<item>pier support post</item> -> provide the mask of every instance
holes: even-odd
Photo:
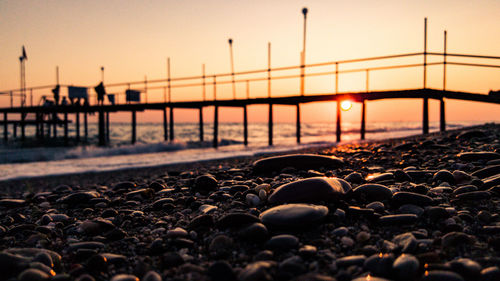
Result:
[[[247,146],[248,144],[248,118],[247,105],[244,105],[243,108],[243,129],[244,141],[244,145]]]
[[[218,107],[219,106],[215,105],[214,110],[214,122],[213,135],[214,133],[213,140],[213,147],[216,148],[218,147]]]
[[[76,113],[76,141],[79,142],[80,140],[80,113],[78,110]],[[43,122],[42,123],[43,125]],[[43,132],[43,129],[42,130]]]
[[[106,144],[105,129],[105,114],[103,110],[101,109],[99,109],[98,114],[98,130],[99,142],[99,146],[103,146]]]
[[[167,141],[168,139],[168,129],[167,125],[168,127],[167,120],[167,108],[165,108],[167,107],[163,108],[163,124],[164,136],[164,140]]]
[[[361,123],[360,136],[361,140],[365,140],[366,122],[366,101],[364,100],[363,99],[362,104],[361,119]]]
[[[132,136],[131,143],[134,144],[136,143],[136,111],[134,111],[136,110],[132,111]]]
[[[341,141],[341,114],[340,103],[340,99],[337,98],[336,115],[336,141],[339,142]]]
[[[25,139],[25,123],[26,113],[22,112],[24,113],[21,113],[21,140],[24,141]]]
[[[17,138],[17,123],[13,123],[13,138]]]
[[[44,113],[40,113],[40,139],[43,139],[45,134],[44,127]]]
[[[106,143],[109,144],[110,140],[110,113],[108,110],[106,113]]]
[[[68,144],[68,114],[66,111],[64,114],[64,138],[65,144]]]
[[[204,136],[203,119],[203,107],[200,107],[199,110],[199,136],[200,142],[203,142],[204,140]]]
[[[170,125],[169,123],[170,127],[170,131],[169,138],[170,136],[170,141],[173,141],[174,139],[174,110],[173,112],[174,108],[172,107],[170,107],[170,113],[169,111],[170,119]]]
[[[298,102],[296,105],[296,139],[298,144],[302,143],[301,142],[301,120],[300,105]]]
[[[85,137],[84,139],[86,143],[88,140],[88,111],[85,111],[84,114],[84,137]]]
[[[269,109],[268,126],[268,144],[269,146],[273,146],[273,105],[270,101],[269,105]]]
[[[429,132],[429,102],[427,97],[426,96],[423,100],[423,123],[422,127],[423,129],[423,134],[428,134]]]
[[[8,140],[8,116],[7,112],[4,112],[4,126],[3,130],[4,136],[4,142],[7,142]]]
[[[53,114],[53,137],[56,138],[57,138],[57,131],[58,119],[57,114],[55,111]]]
[[[440,101],[440,131],[444,132],[445,130],[446,132],[446,126],[445,109],[445,103],[444,98],[441,98]]]

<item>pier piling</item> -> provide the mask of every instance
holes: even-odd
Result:
[[[248,118],[247,105],[244,105],[243,108],[243,127],[244,145],[247,146],[248,144]]]
[[[66,146],[68,143],[68,114],[66,111],[64,114],[64,139]]]
[[[85,110],[84,115],[84,141],[87,142],[88,140],[88,112],[89,111]]]
[[[170,136],[170,141],[173,141],[174,139],[174,108],[172,107],[170,107],[169,116],[170,114],[169,118],[170,131],[169,138]]]
[[[108,110],[106,113],[106,143],[109,144],[110,140],[110,113]]]
[[[214,110],[214,120],[213,137],[213,147],[216,148],[218,147],[218,107],[219,106],[215,105]]]
[[[6,143],[8,140],[8,116],[7,112],[4,112],[4,140]]]
[[[298,102],[296,105],[296,139],[298,144],[302,143],[301,142],[301,118],[300,109],[300,105]]]
[[[25,123],[26,113],[21,113],[21,140],[24,141],[25,139]]]
[[[268,126],[268,145],[271,146],[273,145],[273,105],[270,100],[269,103],[269,109]]]
[[[204,140],[204,136],[203,119],[203,107],[200,107],[199,110],[199,136],[200,142],[203,142]]]
[[[337,98],[336,115],[336,141],[339,142],[341,141],[341,114],[340,103],[340,99]]]
[[[131,143],[134,144],[136,143],[136,112],[134,109],[132,112],[132,136]]]
[[[76,113],[76,141],[79,142],[80,140],[80,113],[78,110]],[[42,133],[43,131],[43,119],[42,121]]]
[[[361,140],[365,140],[366,121],[366,101],[364,100],[363,99],[362,104],[361,119],[361,123],[360,136]]]
[[[168,127],[167,120],[167,108],[165,108],[167,107],[163,108],[163,124],[164,136],[164,140],[167,141],[168,139],[168,129],[167,125]]]
[[[106,142],[105,131],[105,114],[103,110],[104,109],[100,109],[98,113],[98,130],[99,142],[99,146],[105,146]]]

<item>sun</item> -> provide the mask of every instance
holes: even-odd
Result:
[[[352,105],[352,102],[348,100],[345,100],[341,102],[340,106],[342,110],[347,111],[350,109],[351,109]]]

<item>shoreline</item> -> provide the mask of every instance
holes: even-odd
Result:
[[[0,182],[2,189],[0,193],[12,194],[13,192],[19,195],[28,189],[35,192],[42,191],[57,187],[58,182],[71,183],[79,183],[80,186],[100,184],[105,185],[114,182],[128,180],[134,178],[138,178],[151,177],[165,172],[165,170],[185,170],[188,168],[193,168],[192,165],[196,163],[196,169],[205,168],[213,166],[220,162],[229,164],[233,161],[238,162],[252,162],[265,156],[281,155],[293,153],[317,153],[329,149],[340,148],[347,145],[368,144],[391,142],[400,142],[412,140],[418,138],[429,137],[444,134],[453,134],[458,132],[476,129],[491,125],[496,125],[496,123],[486,123],[484,124],[471,126],[448,130],[444,132],[432,132],[426,135],[420,134],[402,137],[374,140],[355,140],[338,144],[330,145],[322,145],[318,147],[301,148],[278,152],[265,152],[250,156],[232,156],[216,159],[212,159],[197,161],[190,161],[147,167],[129,168],[107,171],[97,171],[78,173],[73,173],[58,175],[38,176],[26,178],[2,180]],[[133,176],[128,175],[133,172]]]

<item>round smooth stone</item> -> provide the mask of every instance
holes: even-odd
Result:
[[[383,185],[379,184],[363,184],[353,189],[353,195],[357,198],[362,198],[370,202],[376,201],[387,200],[392,198],[392,194],[391,190],[387,187]]]
[[[267,248],[277,250],[283,250],[296,249],[299,244],[299,240],[296,236],[288,234],[284,234],[280,235],[277,235],[272,237],[266,244]]]
[[[328,213],[328,208],[324,206],[320,206],[307,204],[288,204],[286,205],[280,205],[267,210],[260,215],[260,218],[265,225],[269,227],[288,228],[290,227],[295,228],[299,228],[320,222],[321,220],[325,218]]]
[[[379,223],[383,225],[395,225],[408,224],[412,224],[416,222],[418,218],[417,215],[413,214],[397,214],[395,215],[389,215],[383,216],[379,218]]]
[[[320,167],[328,167],[335,168],[342,167],[344,164],[343,160],[334,156],[329,156],[310,154],[290,154],[292,155],[287,155],[270,157],[258,160],[253,163],[253,167],[254,171],[259,172],[264,172],[279,171],[287,167],[292,167],[298,169],[304,169],[308,170]]]
[[[411,192],[407,192],[401,191],[403,192],[396,192],[392,197],[392,201],[398,205],[411,204],[415,205],[422,206],[432,205],[433,201],[431,197],[424,195],[416,193]]]
[[[426,271],[423,276],[422,281],[464,281],[464,280],[461,276],[456,273],[451,271],[437,270],[434,270],[430,271]]]
[[[402,280],[406,278],[413,279],[415,279],[414,278],[418,272],[420,264],[418,260],[415,256],[407,254],[402,254],[395,260],[392,266],[395,274],[397,278]]]
[[[351,189],[350,184],[344,180],[336,178],[316,177],[300,180],[285,184],[279,187],[270,195],[269,200],[270,203],[276,203],[280,204],[285,203],[313,203],[323,201],[329,201],[338,198],[342,196]]]

